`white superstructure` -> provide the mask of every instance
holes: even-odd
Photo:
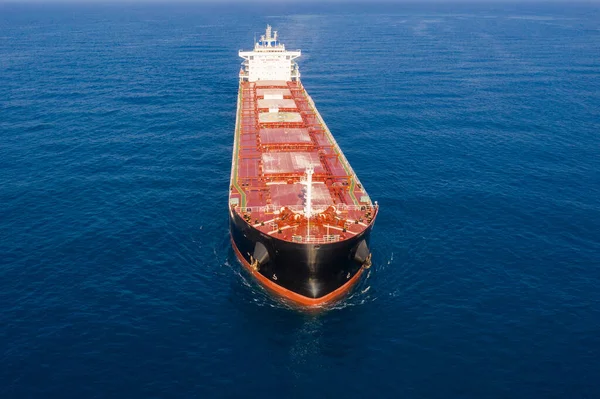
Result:
[[[240,81],[254,82],[262,80],[279,81],[295,81],[299,80],[300,75],[297,64],[294,60],[301,56],[301,50],[287,51],[284,45],[278,41],[277,32],[272,30],[271,26],[267,25],[266,32],[255,45],[253,51],[239,51],[239,56],[245,60],[240,71]]]

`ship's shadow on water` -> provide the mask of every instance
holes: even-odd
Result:
[[[227,261],[222,265],[230,268],[231,278],[228,300],[239,311],[246,323],[244,330],[252,336],[254,330],[258,335],[267,332],[267,338],[279,356],[283,356],[287,359],[285,368],[294,376],[294,385],[301,384],[301,379],[317,371],[324,372],[326,367],[319,359],[322,356],[342,362],[347,358],[357,356],[355,344],[353,337],[357,335],[366,336],[370,335],[369,305],[377,299],[369,296],[371,279],[377,268],[376,263],[366,272],[362,278],[345,297],[330,304],[316,307],[304,307],[281,298],[260,285],[239,262],[232,249],[227,250]],[[341,336],[332,333],[340,328],[346,333]]]

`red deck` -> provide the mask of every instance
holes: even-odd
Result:
[[[325,242],[342,240],[360,233],[370,224],[376,211],[335,141],[318,114],[312,102],[299,82],[270,81],[241,82],[234,151],[230,203],[232,207],[258,229],[281,239],[298,242]],[[314,169],[312,189],[312,216],[309,221],[303,214],[305,199],[306,185],[302,181],[309,166]]]

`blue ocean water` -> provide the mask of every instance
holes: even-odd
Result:
[[[600,398],[600,10],[597,4],[346,4],[180,5],[134,4],[0,4],[0,398],[179,398],[212,397],[577,398]],[[372,235],[374,266],[349,298],[325,311],[313,313],[288,308],[267,294],[241,270],[228,241],[227,201],[240,48],[249,48],[268,22],[277,29],[288,48],[302,48],[302,80],[364,185],[382,207]]]

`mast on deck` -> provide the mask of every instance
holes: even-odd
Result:
[[[309,219],[312,215],[312,176],[314,172],[314,168],[311,166],[306,169],[305,174],[305,183],[306,187],[305,204],[304,213],[306,218]]]

